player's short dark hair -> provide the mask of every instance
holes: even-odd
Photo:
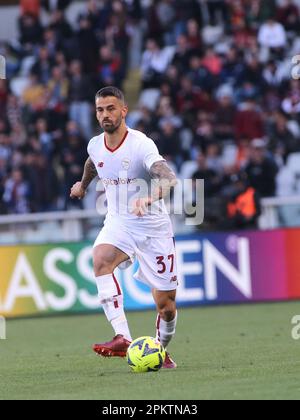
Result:
[[[115,97],[121,101],[125,103],[125,98],[124,94],[121,90],[116,87],[112,86],[111,86],[100,89],[96,94],[95,100],[99,99],[97,98]]]

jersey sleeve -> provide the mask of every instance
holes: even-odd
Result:
[[[148,139],[146,140],[148,141],[143,142],[142,146],[143,164],[144,168],[149,171],[150,171],[152,165],[157,162],[160,161],[165,161],[165,160],[160,154],[157,147],[153,141],[154,140]]]
[[[87,152],[90,157],[91,155],[92,143],[92,139],[88,144],[87,148]]]
[[[89,142],[87,148],[87,152],[89,157],[93,160],[93,151],[95,147],[96,137],[93,137]]]

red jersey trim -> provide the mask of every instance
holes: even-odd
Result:
[[[113,272],[112,275],[117,291],[117,296],[122,295],[122,292],[119,284],[118,281],[115,276]]]
[[[113,149],[108,146],[106,141],[106,137],[104,135],[104,142],[106,149],[110,151],[112,153],[113,153],[119,149],[125,141],[127,137],[128,133],[128,132],[127,130],[123,138],[118,146]]]

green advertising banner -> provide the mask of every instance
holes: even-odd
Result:
[[[265,232],[246,232],[223,234],[199,234],[176,237],[176,250],[178,275],[177,306],[202,305],[300,299],[300,283],[299,279],[300,263],[298,252],[300,245],[300,229]],[[0,315],[9,318],[20,316],[42,315],[56,313],[71,313],[101,311],[92,266],[92,244],[87,242],[78,243],[25,246],[0,247]],[[133,277],[139,266],[136,261],[131,267],[123,271],[117,269],[115,273],[122,287],[126,310],[144,310],[154,307],[151,290]]]
[[[88,243],[73,244],[72,244],[12,247],[6,247],[0,248],[0,314],[7,317],[70,311],[83,311],[99,309],[96,287],[94,281],[92,262],[92,246]]]

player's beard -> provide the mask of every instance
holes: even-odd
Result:
[[[104,131],[105,132],[109,134],[113,134],[114,133],[118,130],[122,123],[122,116],[120,116],[118,120],[117,120],[115,124],[112,123],[108,125],[106,125],[103,123],[102,122],[102,127]]]

